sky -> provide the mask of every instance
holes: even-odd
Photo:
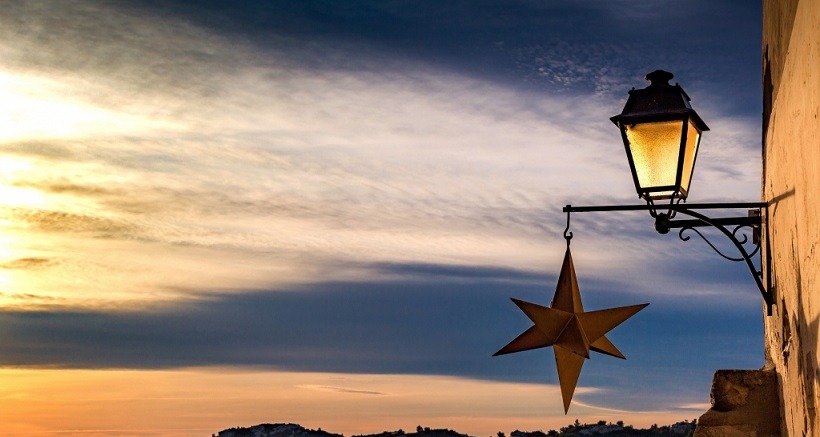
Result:
[[[761,4],[744,0],[634,1],[621,0],[267,1],[0,1],[0,289],[0,427],[5,435],[69,435],[190,436],[261,423],[291,422],[348,435],[430,425],[486,437],[499,431],[556,429],[574,421],[621,420],[643,426],[696,418],[708,408],[711,375],[719,368],[760,368],[763,364],[761,297],[744,265],[724,261],[696,236],[687,242],[653,232],[651,218],[643,212],[573,214],[573,257],[586,310],[650,302],[650,306],[607,335],[628,359],[595,355],[585,364],[569,414],[564,416],[552,352],[544,349],[492,358],[492,354],[531,324],[508,298],[549,304],[565,250],[563,205],[639,204],[617,128],[607,119],[621,111],[629,89],[645,87],[645,74],[656,69],[672,71],[711,130],[704,134],[690,193],[690,202],[760,200]]]

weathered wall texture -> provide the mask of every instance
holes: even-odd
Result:
[[[820,362],[818,358],[818,330],[820,326],[820,0],[763,0],[763,73],[764,103],[763,126],[764,197],[769,203],[769,240],[772,256],[771,276],[775,290],[775,306],[773,316],[765,318],[766,356],[776,369],[781,392],[781,408],[784,436],[820,436]]]

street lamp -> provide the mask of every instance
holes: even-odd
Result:
[[[564,232],[568,245],[573,233],[569,231],[571,212],[646,210],[655,218],[655,230],[664,235],[672,229],[679,229],[679,238],[686,242],[691,238],[684,232],[692,231],[701,237],[716,252],[729,261],[745,262],[767,306],[767,314],[771,315],[774,298],[770,280],[764,286],[762,270],[757,268],[752,258],[761,250],[761,235],[769,237],[762,229],[769,211],[767,202],[745,202],[686,204],[702,133],[710,129],[691,106],[689,97],[678,84],[671,85],[667,82],[674,77],[671,73],[658,69],[645,77],[651,83],[644,89],[631,89],[622,113],[610,118],[620,130],[637,194],[646,201],[646,205],[575,206],[568,205],[562,209],[567,215],[567,227]],[[696,228],[714,227],[730,240],[741,256],[730,256],[723,253]],[[709,217],[702,210],[727,210],[747,209],[747,216]],[[768,244],[760,262],[770,266],[771,258]],[[678,213],[693,217],[693,219],[674,220]],[[748,239],[741,231],[744,227],[751,230],[752,238]],[[662,206],[655,203],[660,200],[669,200],[668,205]],[[750,250],[745,249],[748,244],[755,246]],[[667,212],[658,212],[662,208]]]
[[[768,205],[764,202],[686,204],[702,132],[710,130],[690,105],[690,99],[680,86],[667,83],[674,76],[667,71],[657,70],[645,76],[652,83],[644,89],[632,89],[622,113],[611,118],[620,130],[637,194],[646,201],[644,205],[577,206],[567,205],[563,210],[567,215],[567,226],[564,231],[567,247],[555,294],[549,307],[514,299],[516,304],[532,322],[532,326],[494,354],[499,355],[553,346],[565,413],[568,409],[584,362],[593,351],[621,358],[626,358],[605,335],[609,331],[648,305],[644,304],[593,311],[584,311],[570,251],[570,220],[572,212],[646,210],[655,218],[655,230],[664,235],[674,228],[679,229],[679,238],[686,242],[691,238],[684,232],[692,231],[705,240],[718,254],[731,261],[745,262],[767,305],[767,313],[771,316],[774,299],[771,284],[763,284],[762,271],[757,269],[752,259],[761,249],[761,232],[763,211],[768,215]],[[696,228],[707,226],[715,228],[730,240],[739,253],[739,257],[725,255]],[[741,208],[749,210],[746,216],[722,217],[709,217],[701,210],[731,210]],[[769,244],[765,244],[764,261],[770,266]],[[753,236],[751,241],[739,230],[749,228]],[[694,219],[674,220],[678,212]],[[666,206],[654,203],[660,200],[670,200]],[[748,251],[745,245],[751,243],[755,249]]]
[[[651,84],[643,89],[631,89],[629,97],[621,114],[611,117],[611,121],[617,125],[620,129],[633,178],[638,195],[649,203],[663,199],[686,200],[702,132],[710,130],[690,105],[690,98],[678,84],[671,85],[667,82],[673,78],[673,74],[660,69],[646,75]]]

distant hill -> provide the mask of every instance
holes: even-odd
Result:
[[[238,427],[221,431],[217,434],[213,435],[215,437],[343,437],[342,434],[329,433],[320,429],[316,430],[310,430],[296,424],[262,424],[246,428]],[[352,437],[471,437],[465,434],[461,434],[455,431],[446,429],[432,429],[428,427],[423,428],[418,426],[416,432],[406,433],[402,430],[394,431],[387,431],[377,434],[370,434],[354,436]]]
[[[320,430],[310,430],[296,424],[261,424],[247,428],[240,427],[227,429],[219,432],[216,436],[219,437],[343,437],[342,434],[335,434]]]
[[[691,437],[696,427],[696,421],[689,422],[687,421],[681,422],[668,426],[660,426],[654,425],[647,429],[637,429],[630,425],[626,425],[621,421],[614,424],[603,421],[593,424],[581,424],[576,420],[575,424],[569,425],[558,430],[551,430],[546,433],[542,431],[525,432],[516,430],[511,433],[509,437],[550,437],[554,436],[563,437],[594,437],[598,436],[615,437]],[[498,437],[502,437],[500,432]]]
[[[581,424],[576,419],[575,423],[557,430],[524,432],[517,430],[510,433],[510,437],[594,437],[598,436],[619,437],[691,437],[694,432],[696,425],[695,421],[690,422],[686,421],[667,426],[660,426],[654,425],[647,429],[637,429],[630,425],[625,425],[620,421],[614,424],[603,421],[593,424]],[[225,429],[212,437],[343,437],[343,435],[328,432],[321,429],[315,430],[310,430],[296,424],[262,424],[246,428],[241,427]],[[471,437],[448,429],[434,429],[418,426],[416,432],[394,431],[386,431],[381,433],[357,435],[352,437]],[[505,437],[504,432],[499,432],[496,437]]]

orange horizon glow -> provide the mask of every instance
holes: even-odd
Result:
[[[599,408],[576,402],[567,416],[563,415],[559,389],[552,385],[495,382],[440,376],[414,375],[371,375],[266,371],[226,368],[193,368],[174,370],[85,370],[0,368],[0,425],[7,436],[41,435],[84,436],[157,436],[180,437],[212,434],[231,427],[247,427],[263,423],[296,423],[310,429],[320,429],[349,436],[402,429],[411,433],[418,426],[453,429],[473,436],[493,436],[499,431],[557,429],[578,420],[588,422],[625,420],[629,424],[646,428],[653,423],[668,424],[698,416],[698,411],[630,412]],[[579,386],[580,394],[594,390]]]

